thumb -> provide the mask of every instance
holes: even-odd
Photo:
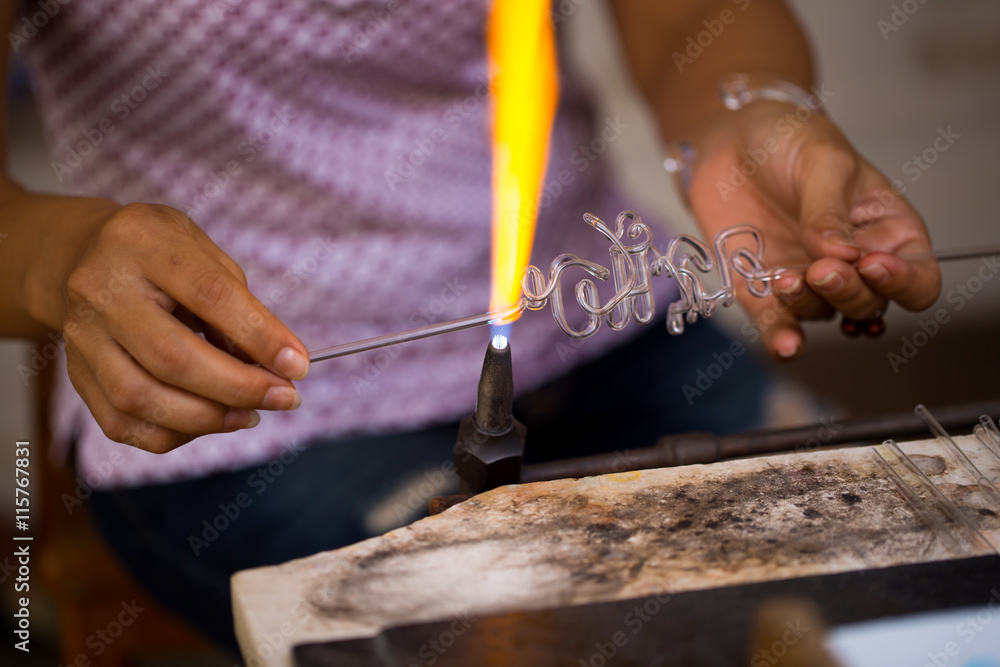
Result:
[[[827,146],[819,146],[803,155],[801,171],[797,179],[800,204],[800,219],[803,246],[812,259],[833,257],[854,263],[860,256],[860,250],[851,237],[853,228],[851,223],[849,197],[859,173],[860,166],[856,157],[845,151]]]

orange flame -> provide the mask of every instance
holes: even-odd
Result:
[[[521,279],[530,257],[541,186],[547,160],[549,132],[557,103],[558,83],[554,31],[549,14],[550,0],[495,0],[488,31],[488,47],[492,62],[491,83],[494,117],[493,204],[493,277],[490,311],[500,310],[516,304],[521,298]]]

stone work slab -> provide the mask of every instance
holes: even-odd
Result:
[[[234,610],[239,641],[248,665],[291,666],[290,647],[299,643],[375,636],[384,628],[406,624],[615,600],[983,555],[993,551],[985,541],[954,541],[914,506],[874,448],[865,447],[776,456],[504,487],[485,493],[433,517],[352,546],[276,566],[240,572],[233,579]],[[968,523],[994,539],[1000,534],[1000,519],[934,440],[902,446],[959,506]],[[979,464],[991,465],[985,452]]]

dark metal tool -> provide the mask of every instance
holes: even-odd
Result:
[[[521,482],[521,472],[526,433],[525,426],[515,419],[512,412],[513,386],[511,352],[507,337],[497,334],[492,339],[487,349],[478,388],[476,411],[460,421],[455,451],[455,467],[461,482],[461,493],[466,494],[477,494],[503,485]]]
[[[698,432],[664,436],[652,447],[630,449],[625,456],[618,452],[525,465],[520,478],[521,483],[598,475],[619,472],[701,463],[710,463],[730,458],[781,452],[808,451],[818,447],[854,443],[863,444],[907,437],[930,436],[926,426],[912,411],[890,415],[736,434],[720,435]],[[934,414],[945,428],[959,430],[973,427],[981,414],[1000,415],[1000,401],[995,400],[934,409]]]

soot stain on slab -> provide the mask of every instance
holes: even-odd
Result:
[[[996,510],[984,507],[980,507],[974,511],[973,518],[973,523],[978,530],[986,532],[996,532],[1000,531],[1000,514]]]
[[[949,498],[975,529],[982,531],[1000,531],[1000,513],[993,509],[996,505],[996,501],[993,495],[975,484],[966,485],[956,484],[937,484],[938,488]]]
[[[352,564],[353,572],[338,582],[320,582],[320,586],[338,586],[311,597],[317,614],[340,617],[389,613],[383,604],[372,604],[371,599],[395,586],[399,595],[413,587],[436,588],[428,583],[435,578],[461,587],[484,577],[508,581],[512,591],[531,586],[535,594],[544,589],[551,604],[616,593],[649,569],[669,578],[671,572],[694,572],[712,569],[738,573],[749,562],[772,568],[829,560],[845,554],[866,562],[870,555],[908,548],[920,548],[927,538],[922,525],[889,479],[874,465],[827,461],[805,466],[789,466],[731,472],[722,478],[709,475],[694,482],[643,486],[626,495],[604,486],[580,493],[535,493],[528,487],[499,504],[474,498],[447,512],[459,511],[446,531],[414,531],[411,539],[384,543]],[[424,590],[416,597],[425,602],[431,594]],[[448,595],[448,588],[439,586],[438,595]]]
[[[616,519],[628,522],[638,519],[631,514],[644,506],[668,507],[661,519],[644,517],[645,530],[635,536],[647,539],[660,560],[668,561],[682,550],[694,554],[711,566],[726,569],[736,569],[748,558],[779,565],[799,561],[801,556],[811,556],[829,551],[846,552],[862,557],[872,542],[883,545],[893,537],[889,531],[916,534],[922,526],[906,508],[905,502],[888,480],[875,469],[856,469],[848,465],[816,464],[797,468],[775,468],[756,471],[719,480],[709,479],[675,489],[667,487],[646,489],[638,493],[632,510],[618,513]],[[686,509],[691,503],[697,508],[693,518],[690,513],[677,514],[678,506]],[[673,507],[661,500],[675,500]]]
[[[861,502],[861,498],[853,493],[841,493],[841,500],[845,503],[849,505],[855,505]]]

